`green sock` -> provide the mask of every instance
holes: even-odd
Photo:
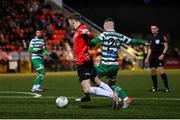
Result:
[[[114,86],[112,87],[113,91],[118,93],[119,97],[123,99],[127,97],[126,93],[124,92],[120,86]]]
[[[40,74],[39,74],[36,79],[35,81],[36,85],[40,85],[41,84],[44,77],[44,75]]]
[[[35,85],[41,85],[42,81],[44,78],[44,69],[42,69],[38,71],[38,76],[37,76],[35,81]]]

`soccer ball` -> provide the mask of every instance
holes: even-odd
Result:
[[[68,101],[67,97],[63,96],[61,96],[57,98],[56,101],[56,105],[61,108],[66,108],[68,104]]]

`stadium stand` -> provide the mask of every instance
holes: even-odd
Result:
[[[40,0],[34,0],[30,1],[24,0],[11,0],[9,1],[5,0],[1,0],[0,3],[1,14],[0,25],[1,23],[0,32],[0,49],[1,53],[6,52],[6,53],[11,52],[18,52],[27,51],[28,47],[30,41],[33,37],[36,29],[42,29],[44,34],[47,45],[48,50],[53,53],[57,53],[59,57],[59,60],[63,61],[68,60],[72,60],[74,59],[69,38],[70,35],[67,33],[70,33],[66,22],[66,18],[63,14],[61,10],[57,10],[51,7],[46,1]],[[5,54],[1,54],[1,56],[0,60],[3,61],[7,61],[11,59]],[[3,59],[6,58],[8,59]]]
[[[58,56],[57,61],[53,61],[45,57],[47,65],[49,70],[55,71],[64,70],[74,70],[75,68],[74,59],[71,40],[73,32],[70,30],[66,20],[67,15],[74,13],[75,11],[66,5],[63,5],[63,8],[58,7],[58,9],[50,4],[48,0],[34,0],[30,1],[26,0],[0,0],[0,12],[1,16],[0,23],[0,60],[2,66],[6,65],[8,61],[12,59],[11,52],[15,52],[19,53],[22,52],[27,51],[30,40],[34,37],[35,30],[40,28],[43,29],[43,34],[44,34],[48,50],[52,53]],[[123,45],[122,50],[123,52],[120,53],[120,57],[119,64],[124,66],[123,68],[127,68],[129,67],[124,67],[127,64],[130,64],[131,68],[139,67],[139,63],[143,67],[147,67],[143,62],[143,58],[145,57],[146,49],[144,48],[139,48],[135,46],[131,46]],[[84,21],[88,25],[95,35],[99,34],[103,30],[101,28],[89,20],[83,17]],[[100,57],[100,51],[95,50],[93,53],[95,57],[95,64],[98,64]],[[180,53],[178,47],[172,51],[172,57],[179,57]],[[130,60],[126,64],[126,58]]]

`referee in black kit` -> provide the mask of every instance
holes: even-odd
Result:
[[[157,78],[157,69],[160,72],[162,80],[164,84],[165,88],[163,90],[164,92],[168,92],[170,91],[169,89],[167,76],[165,72],[164,65],[164,60],[167,53],[168,47],[168,38],[160,33],[159,30],[159,26],[157,25],[151,25],[152,39],[149,41],[151,45],[150,46],[148,49],[148,52],[147,57],[145,61],[145,63],[148,63],[149,61],[149,65],[151,70],[151,78],[153,82],[153,86],[151,90],[151,92],[156,92],[158,91]]]

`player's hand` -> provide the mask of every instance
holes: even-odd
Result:
[[[159,56],[159,60],[163,60],[164,59],[164,55],[162,54]]]
[[[46,50],[44,50],[43,53],[44,55],[49,56],[51,54]]]
[[[149,60],[149,58],[146,58],[145,60],[145,64],[148,64]]]
[[[89,33],[88,29],[82,29],[81,32],[81,34],[89,34],[90,32]]]

